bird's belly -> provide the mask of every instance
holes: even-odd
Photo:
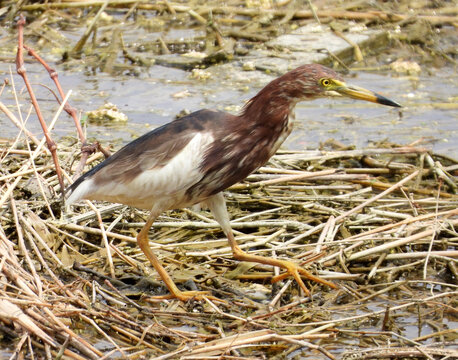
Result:
[[[127,195],[121,194],[115,196],[109,195],[101,196],[93,195],[87,197],[91,200],[97,200],[106,201],[123,204],[141,209],[150,210],[156,207],[160,208],[164,210],[181,208],[190,206],[201,201],[201,199],[191,200],[185,195],[184,191],[180,192],[181,193],[167,194],[151,193],[146,196],[143,194],[136,197],[131,194]]]
[[[109,189],[100,189],[100,192],[89,194],[84,198],[91,200],[97,200],[106,201],[123,204],[143,209],[151,210],[155,207],[164,210],[173,209],[190,206],[201,200],[200,198],[193,200],[186,194],[187,184],[181,181],[179,177],[173,176],[169,178],[160,179],[156,176],[154,181],[149,181],[145,178],[148,174],[143,174],[136,179],[128,184],[115,184]]]

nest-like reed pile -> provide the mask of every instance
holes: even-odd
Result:
[[[457,355],[450,346],[455,336],[457,232],[456,161],[413,147],[388,147],[367,150],[282,152],[273,157],[268,165],[227,191],[227,199],[238,241],[249,252],[294,259],[315,273],[338,284],[339,289],[331,291],[311,283],[312,299],[305,297],[291,280],[272,286],[268,280],[274,275],[271,268],[235,262],[222,232],[205,210],[189,209],[164,214],[153,226],[151,245],[178,284],[210,291],[225,302],[214,301],[182,303],[175,300],[157,300],[152,296],[167,293],[140,250],[135,245],[135,236],[148,214],[119,205],[84,203],[67,211],[61,206],[59,185],[48,150],[30,137],[2,142],[0,150],[1,172],[0,216],[1,286],[0,315],[4,351],[26,357],[88,359],[111,358],[139,358],[152,355],[160,359],[179,358],[335,358],[343,353],[364,358],[415,356],[434,358]],[[68,173],[79,148],[60,144],[57,154]],[[101,156],[95,154],[87,161],[91,167]]]

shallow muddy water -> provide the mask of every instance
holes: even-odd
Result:
[[[434,75],[423,74],[418,77],[364,72],[360,71],[346,77],[348,82],[379,92],[403,105],[401,110],[369,103],[342,99],[323,99],[299,103],[296,108],[296,129],[283,146],[290,149],[316,149],[320,143],[332,138],[348,145],[354,145],[358,148],[368,147],[370,143],[384,140],[405,145],[424,139],[420,144],[440,153],[458,158],[458,126],[455,103],[457,95],[455,72],[450,67],[433,70]],[[62,65],[56,65],[64,91],[72,90],[70,101],[81,113],[83,122],[87,111],[95,110],[108,101],[112,103],[129,118],[125,123],[86,124],[87,134],[90,139],[96,139],[106,144],[111,143],[118,147],[147,131],[170,121],[183,110],[193,111],[203,108],[211,108],[237,113],[245,102],[274,77],[258,71],[241,71],[240,67],[228,64],[214,66],[204,71],[211,75],[208,79],[200,80],[193,77],[190,72],[158,65],[142,69],[140,74],[114,76],[103,73],[94,73],[73,70]],[[27,69],[41,107],[49,122],[59,106],[50,91],[36,84],[45,84],[54,88],[45,70],[35,63],[28,63]],[[57,136],[76,136],[72,120],[64,113],[60,118],[54,131]],[[3,137],[15,137],[18,130],[2,112],[0,119]],[[7,86],[0,99],[16,113],[12,88]],[[26,126],[36,134],[40,134],[40,126],[33,115]],[[7,77],[12,64],[0,63],[2,77]],[[24,112],[28,110],[27,97],[21,92],[19,102]],[[23,80],[14,73],[16,89],[23,89]]]

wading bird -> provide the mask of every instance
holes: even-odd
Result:
[[[194,298],[201,298],[205,291],[180,291],[148,245],[148,233],[155,219],[164,211],[187,207],[199,203],[207,205],[227,237],[235,259],[280,267],[287,271],[280,278],[292,275],[305,293],[309,293],[300,276],[335,288],[334,284],[315,276],[291,261],[248,254],[238,246],[233,235],[225,202],[222,191],[244,179],[251,173],[266,163],[292,131],[293,111],[297,102],[321,97],[338,95],[400,108],[397,103],[369,90],[345,84],[340,75],[329,68],[316,64],[309,64],[297,68],[272,81],[247,102],[238,116],[219,111],[201,110],[166,124],[136,139],[76,180],[69,188],[68,205],[81,199],[110,201],[149,210],[151,214],[137,237],[138,244],[169,289],[170,297],[185,301]]]

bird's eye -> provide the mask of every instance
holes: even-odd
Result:
[[[322,79],[321,78],[320,82],[322,86],[327,87],[331,84],[331,81],[328,79],[324,79],[326,78]]]

